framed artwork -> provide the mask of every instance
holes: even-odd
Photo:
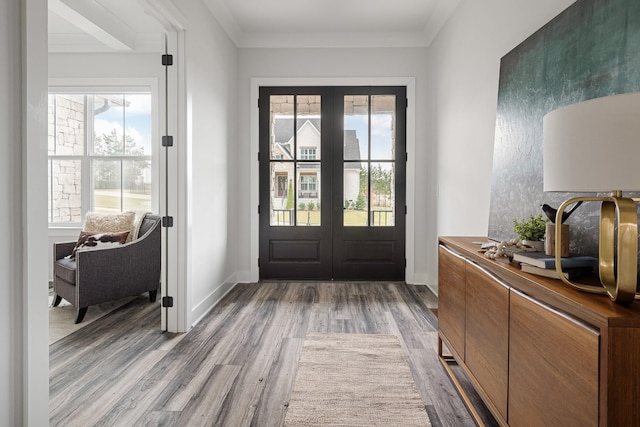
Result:
[[[541,206],[544,202],[555,207],[571,196],[566,193],[543,193],[542,119],[545,114],[560,107],[594,98],[623,93],[640,91],[640,2],[636,0],[578,0],[501,59],[494,151],[489,227],[488,234],[492,239],[501,240],[514,238],[513,221],[542,213]],[[598,252],[599,203],[584,203],[567,222],[571,227],[571,252],[594,255]]]

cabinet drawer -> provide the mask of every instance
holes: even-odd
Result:
[[[598,426],[598,393],[599,333],[589,326],[538,302],[512,289],[510,297],[509,390],[508,421],[510,426]]]
[[[440,334],[445,340],[450,348],[448,349],[457,357],[464,360],[465,342],[464,344],[465,328],[465,259],[444,247],[439,245],[438,268],[438,321]]]
[[[509,342],[509,287],[482,268],[468,261],[466,269],[466,320],[465,363],[481,387],[488,400],[487,404],[493,406],[493,411],[498,413],[503,420],[507,420],[508,366]]]

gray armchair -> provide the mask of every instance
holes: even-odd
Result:
[[[76,242],[63,242],[54,244],[54,276],[53,285],[54,297],[53,306],[58,306],[63,298],[73,305],[77,310],[76,323],[82,322],[87,310],[88,306],[149,292],[150,302],[155,302],[160,285],[161,267],[161,216],[147,214],[142,221],[137,238],[122,245],[85,251],[77,251],[74,259],[64,258],[72,253]]]

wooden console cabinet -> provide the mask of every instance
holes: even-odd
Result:
[[[560,281],[522,273],[517,265],[505,259],[490,260],[478,253],[479,245],[474,243],[486,241],[486,237],[441,237],[439,248],[438,316],[439,320],[439,355],[466,403],[472,406],[449,365],[457,362],[500,425],[511,426],[640,426],[640,301],[625,307],[611,302],[606,296],[583,293],[570,288]],[[477,422],[483,425],[474,409],[469,407]],[[445,355],[444,345],[451,353]]]

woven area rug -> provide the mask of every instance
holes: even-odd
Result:
[[[306,336],[285,420],[285,426],[431,426],[429,419],[397,337],[392,335],[337,334],[329,333],[310,333]]]

